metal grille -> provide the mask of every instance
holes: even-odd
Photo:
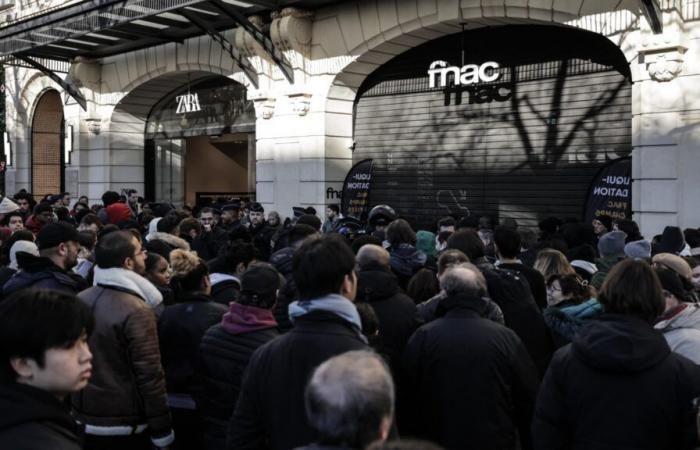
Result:
[[[61,152],[62,148],[62,134],[63,114],[62,105],[59,93],[55,91],[49,91],[43,95],[39,101],[35,111],[32,127],[32,193],[38,199],[47,194],[55,194],[61,192],[62,164]]]

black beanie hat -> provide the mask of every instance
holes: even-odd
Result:
[[[655,270],[663,289],[671,293],[681,301],[687,301],[687,292],[679,275],[674,270],[663,268],[658,268]]]
[[[36,241],[38,249],[41,250],[55,247],[62,243],[70,241],[79,242],[79,232],[72,226],[65,222],[49,223],[38,232]]]

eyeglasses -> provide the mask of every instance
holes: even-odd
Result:
[[[147,254],[147,249],[143,248],[140,249],[140,250],[133,255],[133,257],[135,257],[142,254]]]

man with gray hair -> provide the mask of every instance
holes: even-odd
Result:
[[[486,281],[480,271],[471,263],[462,263],[446,269],[440,278],[440,285],[447,296],[440,301],[436,320],[420,327],[409,340],[404,356],[405,392],[411,392],[408,402],[405,432],[437,443],[449,449],[473,448],[483,450],[531,448],[530,426],[538,381],[537,371],[524,345],[513,331],[484,317],[482,297],[486,294]]]
[[[395,394],[392,377],[386,365],[375,353],[368,351],[351,351],[331,358],[315,369],[305,391],[305,404],[308,421],[318,434],[317,444],[301,448],[296,450],[362,449],[374,442],[387,440],[393,419]]]

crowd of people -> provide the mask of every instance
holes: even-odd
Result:
[[[24,191],[0,201],[0,449],[42,449],[333,450],[420,450],[695,449],[698,445],[698,399],[700,395],[700,230],[668,226],[661,235],[645,238],[634,221],[599,216],[591,223],[547,217],[536,229],[519,226],[514,219],[438,217],[432,230],[415,230],[388,205],[374,206],[365,222],[341,216],[338,206],[329,204],[322,219],[312,207],[295,207],[289,219],[248,199],[221,199],[191,208],[143,201],[135,190],[105,192],[99,205],[63,192],[40,199]]]

